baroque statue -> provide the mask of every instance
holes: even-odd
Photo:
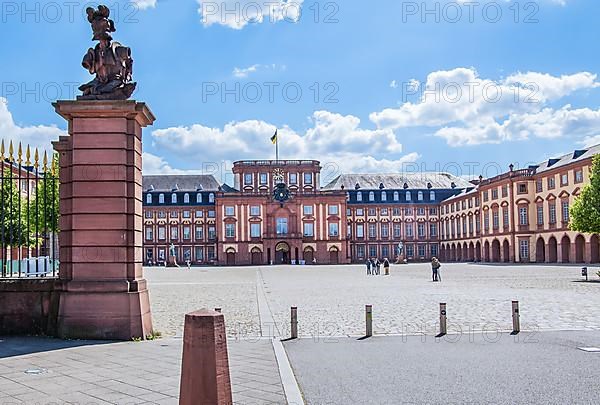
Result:
[[[108,7],[100,5],[97,10],[90,7],[86,9],[88,20],[91,24],[93,35],[92,40],[100,42],[93,48],[89,49],[82,62],[83,67],[96,76],[93,80],[79,87],[84,94],[76,98],[79,100],[125,100],[132,96],[137,84],[132,81],[132,74],[133,60],[131,56],[131,49],[113,40],[111,33],[116,31],[113,20],[109,19],[110,11]]]

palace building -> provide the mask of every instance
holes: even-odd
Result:
[[[361,263],[370,257],[387,258],[391,260],[426,261],[437,255],[444,261],[529,262],[599,262],[599,235],[584,235],[568,230],[569,206],[589,179],[592,156],[600,152],[600,145],[518,170],[511,166],[507,172],[493,178],[468,181],[447,173],[342,174],[321,188],[321,164],[313,160],[256,160],[235,162],[233,166],[234,185],[221,184],[211,175],[163,176],[144,176],[144,247],[146,264],[166,264],[171,256],[181,265],[189,261],[192,265],[247,265],[316,263],[321,264]]]

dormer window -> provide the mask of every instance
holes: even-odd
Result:
[[[451,184],[451,188],[454,189],[456,188],[456,185],[453,181]]]
[[[187,192],[184,196],[184,202],[185,204],[189,204],[190,200],[190,197],[188,193]]]
[[[407,183],[404,183],[403,187],[404,189],[408,189],[409,187]]]
[[[369,192],[369,201],[375,201],[375,196],[374,192],[370,191],[372,192]]]
[[[430,191],[430,201],[435,201],[436,198],[435,191]]]
[[[152,204],[152,196],[149,192],[146,197],[146,203],[148,204]]]
[[[196,190],[197,191],[201,191],[203,190],[203,186],[201,184],[199,185],[198,186]]]
[[[387,195],[386,191],[382,191],[381,196],[381,200],[383,201],[387,201]]]
[[[178,191],[179,189],[179,188],[178,184],[175,184],[174,189],[173,187],[172,191]]]
[[[175,193],[174,192],[171,196],[171,203],[173,204],[177,204],[177,194]]]
[[[209,203],[214,203],[215,198],[214,193],[210,193],[209,196]]]
[[[160,194],[159,197],[159,204],[163,204],[165,203],[165,199],[164,194]]]
[[[384,184],[382,183],[380,183],[379,188],[381,190],[385,188]]]
[[[393,195],[394,202],[395,201],[399,201],[399,194],[396,190]]]
[[[433,187],[431,183],[430,182],[427,184],[427,188],[430,189]]]
[[[418,201],[423,201],[423,193],[424,192],[420,191],[418,193]]]
[[[360,188],[360,184],[358,183],[356,183],[355,188],[355,190],[359,190]]]
[[[362,201],[363,199],[362,192],[357,192],[356,196],[356,200],[358,201]]]
[[[203,199],[202,197],[202,193],[198,193],[197,192],[196,201],[198,204],[202,203]]]
[[[406,201],[410,201],[412,200],[411,196],[411,192],[409,191],[407,191],[405,195],[406,197]]]

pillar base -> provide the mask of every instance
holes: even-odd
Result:
[[[59,313],[57,318],[56,335],[60,338],[66,339],[70,338],[96,340],[130,340],[134,338],[144,339],[153,332],[148,290],[144,289],[140,291],[102,291],[103,282],[95,282],[91,283],[78,283],[74,291],[70,291],[68,282],[60,293]],[[106,282],[112,287],[115,282]],[[80,284],[90,284],[87,288]],[[125,282],[125,287],[130,283]]]

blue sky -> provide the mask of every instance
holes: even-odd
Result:
[[[133,49],[136,99],[147,102],[158,119],[144,134],[145,173],[202,172],[214,161],[224,168],[214,174],[222,178],[233,160],[274,158],[274,149],[268,138],[279,127],[281,158],[319,159],[326,165],[329,177],[339,172],[390,172],[420,168],[428,170],[446,169],[457,174],[495,175],[511,162],[521,166],[600,141],[600,91],[597,20],[600,4],[591,0],[481,1],[469,8],[464,2],[447,0],[426,2],[431,13],[423,15],[423,2],[382,0],[375,3],[351,0],[340,2],[296,1],[271,10],[262,2],[226,0],[227,8],[235,12],[226,15],[222,1],[213,3],[199,0],[139,0],[135,6],[123,0],[109,2],[117,28],[114,38]],[[47,148],[67,127],[49,103],[55,98],[74,98],[73,86],[90,80],[90,76],[80,65],[82,56],[92,44],[90,27],[83,15],[84,3],[28,2],[25,10],[21,2],[3,3],[0,19],[4,39],[0,45],[0,120],[1,138],[19,140]],[[261,4],[262,22],[249,14],[259,9],[251,4]],[[454,23],[458,9],[463,16]]]

